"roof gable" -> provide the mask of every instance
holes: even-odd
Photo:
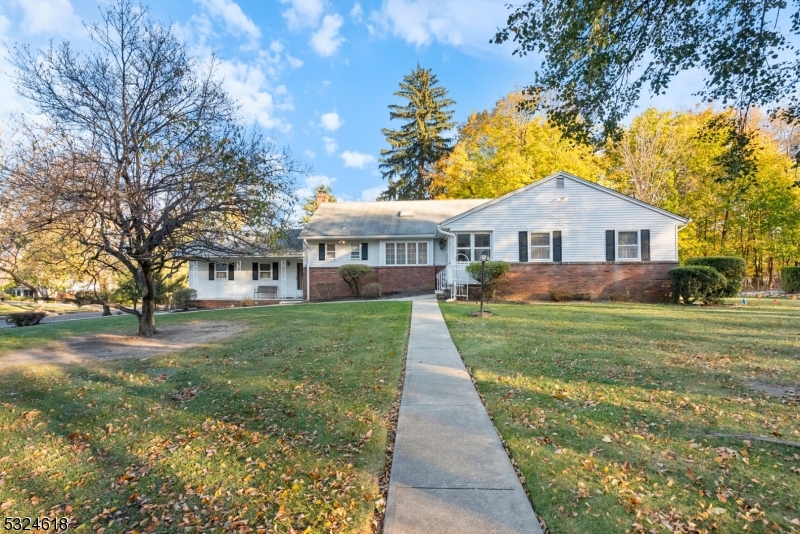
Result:
[[[691,219],[681,216],[639,200],[598,184],[588,181],[563,171],[558,172],[516,190],[472,208],[466,211],[441,222],[440,227],[445,227],[449,224],[489,207],[529,190],[543,185],[561,177],[575,181],[581,184],[586,185],[599,191],[624,200],[645,208],[683,223],[688,223]]]

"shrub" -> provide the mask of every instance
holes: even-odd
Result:
[[[359,280],[364,277],[372,274],[372,270],[369,266],[361,264],[346,264],[338,268],[338,273],[349,286],[353,295],[359,298]]]
[[[196,306],[197,292],[195,289],[182,288],[174,291],[172,295],[173,303],[176,308],[186,310]]]
[[[732,256],[711,256],[707,257],[701,257],[689,258],[685,263],[686,266],[703,266],[712,267],[725,277],[726,283],[720,292],[714,296],[718,298],[727,297],[736,297],[741,290],[743,282],[746,275],[746,264],[743,258]]]
[[[787,293],[793,293],[800,292],[800,267],[793,267],[787,266],[781,268],[781,282],[783,291]]]
[[[327,301],[332,299],[335,292],[336,285],[331,282],[319,282],[313,285],[321,300]]]
[[[484,278],[484,286],[486,298],[490,299],[494,298],[494,294],[499,281],[510,270],[510,263],[503,261],[485,261]],[[481,262],[473,262],[466,266],[466,271],[476,280],[481,284]]]
[[[673,300],[677,303],[679,297],[683,299],[683,303],[687,305],[692,304],[699,299],[705,303],[715,302],[726,286],[727,280],[718,270],[708,266],[685,266],[671,269],[669,275],[673,284]]]
[[[241,305],[244,307],[250,307],[254,305],[254,301],[252,298],[246,297],[241,300]]]
[[[46,315],[46,313],[42,311],[33,311],[31,312],[25,312],[11,313],[7,315],[5,320],[7,324],[12,324],[18,327],[37,325]]]
[[[628,294],[627,293],[619,292],[612,292],[609,296],[609,300],[613,301],[614,302],[628,302],[630,299]]]
[[[577,301],[591,301],[591,293],[574,293],[566,291],[560,290],[552,290],[550,293],[551,299],[556,302]]]
[[[371,283],[366,285],[365,285],[361,292],[362,296],[366,298],[379,298],[382,294],[382,287],[380,283]]]

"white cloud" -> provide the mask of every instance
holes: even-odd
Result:
[[[304,155],[309,158],[313,160],[316,156],[316,154],[311,150],[308,149],[304,151]]]
[[[312,196],[314,188],[320,185],[325,185],[331,188],[336,179],[336,178],[323,175],[313,175],[305,177],[303,186],[297,189],[295,193],[296,197],[302,199]]]
[[[224,80],[224,84],[231,96],[241,104],[241,110],[247,120],[255,120],[262,126],[266,128],[276,128],[283,131],[288,131],[290,126],[274,116],[275,109],[286,109],[286,102],[291,103],[286,86],[281,86],[271,89],[267,74],[263,68],[257,64],[244,63],[238,60],[220,62],[218,72]],[[277,105],[275,95],[279,98]]]
[[[345,39],[339,35],[339,31],[345,20],[338,14],[332,15],[327,15],[323,18],[322,23],[317,31],[312,34],[309,42],[313,50],[318,54],[324,57],[334,55]]]
[[[225,23],[227,32],[232,35],[237,36],[243,35],[250,43],[251,47],[256,47],[258,42],[261,37],[261,31],[249,17],[244,13],[239,5],[232,0],[194,0],[203,6],[211,16],[220,19]]]
[[[350,12],[350,17],[357,23],[361,23],[363,16],[363,10],[359,2],[356,2]]]
[[[288,54],[286,54],[286,59],[290,67],[294,69],[301,67],[304,63],[303,61]]]
[[[69,34],[82,27],[81,22],[75,14],[72,5],[69,0],[17,0],[17,4],[23,10],[23,18],[21,22],[21,27],[27,34],[49,33],[63,35]]]
[[[366,202],[375,201],[380,194],[384,192],[385,188],[381,186],[370,188],[361,191],[361,200]]]
[[[341,119],[336,111],[326,113],[321,116],[319,126],[328,131],[335,131],[339,129],[344,122]]]
[[[371,163],[375,161],[375,159],[372,155],[348,150],[343,152],[340,156],[342,158],[345,167],[362,169]]]
[[[288,3],[292,6],[281,14],[287,22],[289,29],[293,30],[297,30],[308,27],[316,27],[324,10],[325,4],[324,0],[278,0],[284,4]]]
[[[323,136],[322,139],[325,148],[326,154],[330,155],[334,153],[338,149],[338,145],[335,139],[329,137]]]
[[[453,46],[462,46],[470,48],[485,48],[489,46],[489,41],[495,34],[498,27],[505,26],[509,14],[503,3],[492,0],[384,0],[380,10],[372,13],[370,18],[380,28],[416,46],[428,45],[433,41]]]

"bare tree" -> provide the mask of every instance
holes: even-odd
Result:
[[[13,49],[17,92],[33,101],[41,114],[49,119],[48,127],[56,142],[43,147],[34,132],[28,142],[40,151],[33,165],[7,167],[7,180],[24,207],[27,221],[38,230],[55,231],[90,251],[115,259],[109,265],[130,272],[141,291],[142,309],[137,312],[140,336],[155,335],[155,274],[171,268],[185,256],[194,252],[224,253],[255,242],[274,241],[291,213],[291,195],[296,167],[288,150],[279,148],[275,140],[244,129],[239,122],[237,105],[228,97],[215,74],[216,59],[203,63],[188,54],[186,46],[168,28],[152,20],[146,7],[133,5],[127,0],[119,0],[104,12],[102,22],[85,26],[96,49],[87,56],[74,52],[67,42],[33,54],[26,46]]]

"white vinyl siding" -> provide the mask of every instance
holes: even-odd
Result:
[[[343,244],[341,240],[335,241],[317,240],[308,240],[308,262],[311,267],[338,267],[345,264],[356,263],[375,267],[381,265],[380,258],[383,252],[383,247],[379,245],[380,241],[376,239],[366,239],[348,238]],[[319,247],[320,243],[325,244],[331,243],[336,245],[335,259],[327,258],[327,246],[326,249],[326,259],[322,261],[319,260]],[[368,244],[368,253],[367,260],[363,260],[359,250],[359,259],[352,258],[353,246],[361,246],[363,242]]]
[[[251,258],[235,258],[229,259],[223,258],[213,263],[225,265],[225,278],[216,278],[216,264],[215,268],[215,280],[209,280],[208,262],[202,261],[189,261],[189,287],[198,291],[198,300],[231,300],[238,301],[244,298],[254,298],[254,291],[260,286],[276,286],[278,298],[294,298],[298,297],[297,282],[297,264],[303,261],[302,256],[294,256]],[[278,263],[279,280],[273,280],[272,266],[274,262]],[[253,263],[259,264],[259,280],[253,280]],[[228,280],[228,266],[231,262],[234,266],[234,280]],[[289,262],[283,269],[281,262]],[[267,279],[262,277],[269,272]],[[263,269],[268,267],[269,271]]]
[[[519,232],[562,232],[562,262],[606,262],[605,237],[606,230],[650,229],[650,261],[677,261],[677,227],[681,225],[680,221],[636,203],[566,177],[564,189],[558,189],[554,180],[526,190],[461,218],[443,227],[446,231],[458,234],[484,229],[492,233],[492,260],[519,262]]]

